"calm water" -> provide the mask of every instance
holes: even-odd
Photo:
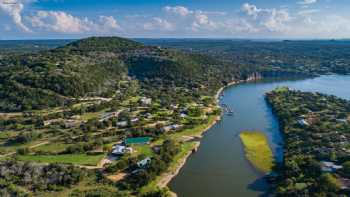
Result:
[[[230,87],[224,91],[225,95],[222,102],[233,108],[235,112],[235,116],[226,116],[206,133],[201,142],[201,145],[198,151],[190,157],[178,176],[173,179],[169,186],[171,190],[177,193],[179,197],[231,197],[236,196],[245,197],[265,195],[267,184],[244,157],[244,151],[238,135],[242,130],[257,130],[265,132],[269,138],[271,146],[278,160],[282,159],[282,150],[281,146],[282,140],[279,132],[278,123],[264,100],[264,93],[281,86],[287,86],[291,88],[306,91],[315,91],[335,95],[343,98],[350,99],[350,76],[324,76],[313,79],[288,81],[264,81],[256,83],[248,83]]]

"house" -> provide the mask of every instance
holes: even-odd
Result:
[[[150,113],[146,113],[145,116],[146,118],[150,119],[154,116]]]
[[[119,155],[117,156],[124,155],[126,153],[132,153],[133,151],[134,150],[130,147],[128,147],[121,145],[116,145],[112,147],[112,154],[115,155]]]
[[[178,104],[171,104],[170,107],[172,109],[178,109]]]
[[[134,138],[128,138],[124,140],[124,144],[128,146],[128,145],[143,144],[149,144],[151,140],[151,138],[149,137],[136,137]]]
[[[142,97],[140,100],[141,104],[144,105],[150,105],[152,103],[152,99],[150,98]]]
[[[322,172],[334,172],[338,170],[344,168],[340,165],[336,165],[334,162],[322,161],[321,161],[321,168]]]
[[[107,113],[103,113],[101,116],[99,120],[101,122],[108,120],[114,117],[118,117],[118,116],[120,112],[105,112]]]
[[[125,127],[129,124],[128,123],[127,121],[119,121],[121,122],[117,122],[116,125],[119,127]]]
[[[164,126],[161,130],[161,131],[166,132],[170,131],[171,129],[172,131],[172,127],[170,125],[168,126]]]
[[[298,124],[302,126],[309,126],[309,123],[304,119],[300,119],[296,121],[298,122]]]
[[[139,118],[134,118],[130,120],[132,124],[133,123],[137,123],[139,120]]]
[[[148,165],[149,163],[150,165],[151,159],[150,157],[146,157],[146,158],[138,162],[137,161],[137,166],[140,168],[142,168]]]
[[[163,133],[164,132],[167,132],[173,130],[177,130],[183,127],[183,125],[175,124],[171,125],[169,125],[162,128]]]
[[[180,113],[180,117],[183,118],[187,117],[187,114],[184,113]]]
[[[350,179],[344,178],[340,178],[337,180],[341,183],[341,187],[339,188],[344,189],[349,189],[350,187]]]
[[[346,119],[336,119],[337,122],[342,123],[348,123],[348,120]]]
[[[177,130],[183,127],[183,126],[178,124],[175,124],[171,125],[171,127],[173,130]]]
[[[52,120],[48,120],[44,121],[44,126],[46,126],[57,123],[62,121],[62,119],[50,119]]]
[[[76,120],[69,119],[64,122],[65,128],[69,128],[76,127],[80,126],[80,122]]]

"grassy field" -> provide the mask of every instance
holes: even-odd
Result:
[[[81,165],[96,166],[99,161],[105,156],[104,154],[98,155],[75,154],[74,154],[67,154],[63,155],[19,155],[18,158],[19,160],[46,163],[65,163],[70,164]]]
[[[5,153],[16,152],[17,149],[21,148],[25,148],[29,147],[34,146],[43,142],[45,141],[42,140],[35,140],[37,141],[28,142],[30,143],[18,144],[20,143],[7,146],[3,145],[0,145],[0,151],[1,153]]]
[[[273,166],[274,161],[272,152],[268,143],[268,141],[266,137],[263,133],[259,132],[250,132],[246,131],[241,133],[240,136],[242,143],[243,143],[246,154],[247,159],[259,170],[265,173],[267,173],[271,171]]]
[[[212,115],[208,116],[208,122],[206,124],[202,124],[198,125],[193,128],[189,129],[186,129],[180,132],[176,132],[176,133],[170,135],[171,138],[176,139],[181,139],[183,135],[188,136],[198,136],[202,134],[209,126],[216,122],[217,116],[218,115]]]
[[[1,131],[0,134],[0,140],[7,140],[7,139],[15,136],[18,134],[14,131]]]
[[[33,150],[36,151],[45,151],[53,153],[58,153],[63,151],[69,146],[68,144],[60,143],[52,143],[48,144],[34,148]]]
[[[82,115],[81,114],[81,119],[85,121],[87,121],[94,118],[99,118],[102,113],[103,112],[88,112],[90,113],[86,113]]]
[[[133,154],[133,155],[137,156],[135,155],[139,155],[142,154],[147,156],[150,157],[154,156],[154,154],[152,148],[148,145],[133,145],[132,147],[134,151]]]

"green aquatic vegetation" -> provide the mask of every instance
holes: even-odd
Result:
[[[274,164],[274,160],[272,152],[267,139],[265,135],[263,133],[259,132],[252,132],[247,131],[240,133],[240,138],[244,146],[246,158],[259,170],[265,173],[271,172]]]

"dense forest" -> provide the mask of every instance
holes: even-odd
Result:
[[[349,189],[350,167],[349,147],[350,117],[350,102],[336,97],[317,93],[294,91],[287,88],[279,88],[267,94],[267,100],[272,106],[279,120],[283,133],[285,142],[284,149],[284,162],[277,171],[280,175],[277,184],[276,194],[279,196],[348,196],[350,191]]]

